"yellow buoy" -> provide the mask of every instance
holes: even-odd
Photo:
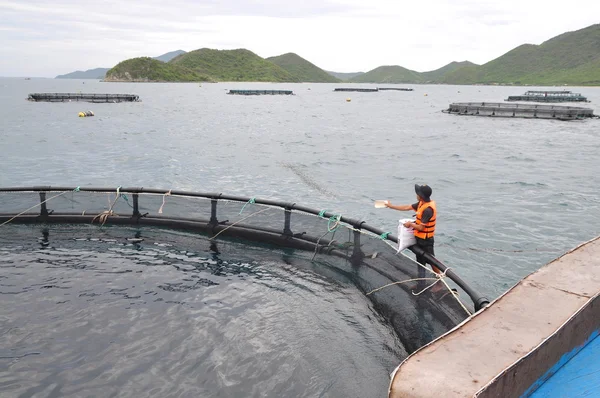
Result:
[[[80,117],[85,117],[86,116],[84,112],[79,112],[78,115]]]
[[[351,102],[351,98],[346,98],[346,102]]]

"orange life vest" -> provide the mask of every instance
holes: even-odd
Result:
[[[422,231],[418,231],[417,229],[414,229],[414,235],[418,238],[425,239],[433,237],[435,229],[437,213],[436,207],[436,203],[434,201],[426,202],[419,202],[416,214],[416,225],[422,225],[426,228]],[[431,208],[433,210],[433,214],[428,223],[422,223],[422,214],[427,208]]]

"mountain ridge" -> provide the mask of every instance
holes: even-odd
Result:
[[[104,79],[107,72],[112,68],[105,68],[101,67],[99,68],[95,68],[82,71],[79,70],[65,74],[56,76],[55,79]],[[186,52],[183,50],[176,50],[151,58],[158,60],[162,62],[167,62],[179,55],[180,55]]]
[[[302,82],[325,83],[336,83],[341,81],[341,80],[331,75],[322,69],[296,54],[294,53],[286,53],[281,55],[267,58],[265,60],[272,62],[285,70],[300,81]]]
[[[178,65],[208,76],[217,81],[246,81],[269,82],[299,82],[299,80],[293,76],[286,70],[271,62],[246,49],[222,50],[205,48],[201,48],[176,57],[169,61],[169,64]]]
[[[180,50],[170,53],[179,53],[167,63],[181,66],[183,69],[166,69],[157,64],[145,62],[146,68],[160,68],[160,73],[156,74],[148,69],[148,79],[164,74],[169,79],[179,75],[188,80],[194,76],[219,81],[300,82],[336,82],[340,80],[357,83],[400,84],[404,83],[421,84],[487,84],[510,85],[600,85],[600,24],[595,24],[585,28],[570,32],[566,32],[551,38],[538,45],[532,44],[523,44],[482,65],[478,65],[468,61],[452,62],[433,71],[419,72],[397,65],[383,65],[365,73],[341,74],[326,71],[294,53],[287,53],[265,59],[246,49],[229,50],[199,49],[186,54]],[[125,65],[137,65],[136,62]]]

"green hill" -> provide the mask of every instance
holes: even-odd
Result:
[[[182,82],[211,81],[212,79],[206,75],[188,69],[184,67],[162,62],[158,60],[147,57],[140,57],[127,60],[121,62],[107,72],[104,81],[151,82]]]
[[[366,73],[355,76],[348,80],[349,82],[366,83],[438,83],[442,81],[446,75],[455,71],[477,65],[467,61],[462,62],[452,62],[437,70],[425,72],[418,72],[401,67],[396,65],[392,66],[381,66]]]
[[[328,83],[333,83],[340,82],[340,79],[336,78],[320,68],[294,53],[287,53],[282,55],[273,57],[266,58],[266,60],[275,64],[287,71],[301,82]]]
[[[152,58],[163,62],[168,62],[174,58],[182,54],[186,54],[186,51],[182,50],[176,50]]]
[[[469,61],[465,61],[459,62],[454,61],[438,69],[433,71],[425,72],[421,73],[422,78],[424,82],[429,82],[436,83],[442,81],[445,76],[449,73],[453,72],[459,69],[466,67],[477,66],[477,65]]]
[[[59,75],[54,78],[58,79],[104,79],[106,75],[110,68],[96,68],[83,71],[77,71],[62,75]],[[176,56],[186,52],[182,50],[177,50],[152,58],[163,62],[167,62]]]
[[[179,66],[209,76],[218,81],[244,81],[248,82],[252,81],[269,82],[298,82],[299,80],[282,68],[262,58],[250,51],[245,49],[227,50],[217,50],[204,48],[180,55],[171,60],[168,64]]]
[[[453,84],[503,84],[560,85],[564,84],[577,85],[600,85],[600,23],[580,30],[559,35],[539,45],[524,44],[493,60],[478,67],[470,67],[459,69],[446,75],[442,82]]]
[[[422,83],[423,79],[420,73],[402,67],[397,65],[391,66],[381,66],[368,72],[350,79],[349,82],[362,83]]]

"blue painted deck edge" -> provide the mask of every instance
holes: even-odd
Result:
[[[564,366],[568,362],[574,357],[582,350],[591,342],[600,335],[600,328],[591,334],[585,341],[582,345],[576,347],[572,350],[564,355],[545,373],[524,392],[521,398],[528,398],[539,388]]]

